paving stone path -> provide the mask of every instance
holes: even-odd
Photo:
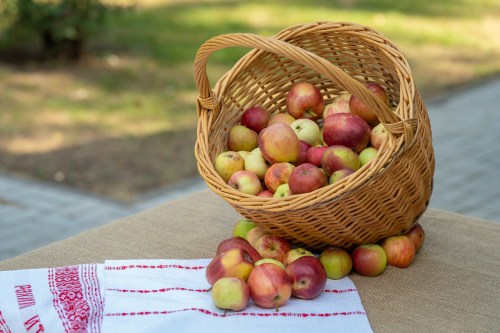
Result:
[[[430,207],[500,222],[500,79],[436,100],[426,103],[430,116],[433,134],[433,143],[436,158],[435,185]],[[97,227],[191,193],[208,188],[200,177],[167,189],[160,190],[143,197],[133,204],[126,204],[59,186],[38,182],[25,180],[5,175],[0,175],[0,261],[75,235],[83,231]]]

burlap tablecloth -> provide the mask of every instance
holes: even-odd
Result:
[[[357,287],[374,332],[500,332],[500,224],[436,210],[429,209],[420,221],[426,232],[426,243],[407,269],[389,267],[379,276],[372,278],[351,273],[350,277]],[[89,263],[102,263],[107,259],[188,259],[213,257],[219,242],[232,236],[232,228],[241,217],[222,199],[209,190],[205,190],[179,200],[168,203],[143,212],[0,263],[0,270],[10,270],[51,267]]]

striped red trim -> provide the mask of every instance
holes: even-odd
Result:
[[[198,292],[202,293],[207,292],[207,289],[191,289],[178,287],[174,287],[172,288],[165,288],[154,290],[135,290],[113,289],[106,289],[106,291],[112,291],[126,293],[145,293],[143,294],[152,293],[166,292],[173,291],[185,291]],[[336,290],[323,290],[323,292],[332,293],[340,293],[355,292],[358,290],[356,289],[350,289],[338,290],[334,289]]]
[[[104,315],[109,317],[116,316],[133,316],[138,315],[143,316],[143,315],[166,314],[170,314],[187,311],[197,311],[211,316],[218,317],[245,316],[268,317],[332,317],[336,316],[359,315],[366,315],[366,312],[357,311],[353,312],[329,313],[291,313],[281,312],[259,313],[253,313],[237,312],[224,315],[212,312],[208,310],[195,308],[190,308],[186,309],[170,311],[137,312],[123,313],[109,313]]]
[[[349,289],[339,290],[333,289],[335,290],[323,290],[323,292],[336,293],[342,293],[353,292],[357,292],[357,289]]]
[[[197,266],[191,267],[187,266],[175,265],[130,265],[126,266],[105,266],[104,270],[123,270],[135,268],[140,268],[145,269],[147,268],[152,269],[173,268],[192,270],[199,270],[204,269],[208,266]]]
[[[0,333],[11,333],[11,332],[4,319],[2,315],[2,313],[0,310]]]

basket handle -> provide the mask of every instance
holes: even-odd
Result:
[[[380,119],[388,131],[395,134],[404,134],[406,146],[411,143],[418,122],[416,118],[405,120],[401,119],[399,115],[394,112],[379,98],[364,86],[339,68],[322,57],[286,42],[270,37],[265,37],[252,34],[236,33],[213,37],[202,45],[197,53],[194,65],[195,80],[199,94],[198,101],[198,109],[218,110],[218,103],[216,94],[212,91],[206,71],[209,55],[218,50],[230,47],[248,47],[274,53],[295,61],[310,68],[323,75],[359,99],[362,103],[370,108]]]

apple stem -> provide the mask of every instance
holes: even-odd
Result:
[[[211,291],[212,289],[212,287],[208,288],[206,291],[207,293]]]
[[[225,318],[227,310],[227,309],[226,308],[223,315]]]
[[[271,116],[271,119],[273,122],[274,125],[275,123],[273,116]]]
[[[278,296],[275,297],[276,308],[276,312],[279,312],[278,305]]]

